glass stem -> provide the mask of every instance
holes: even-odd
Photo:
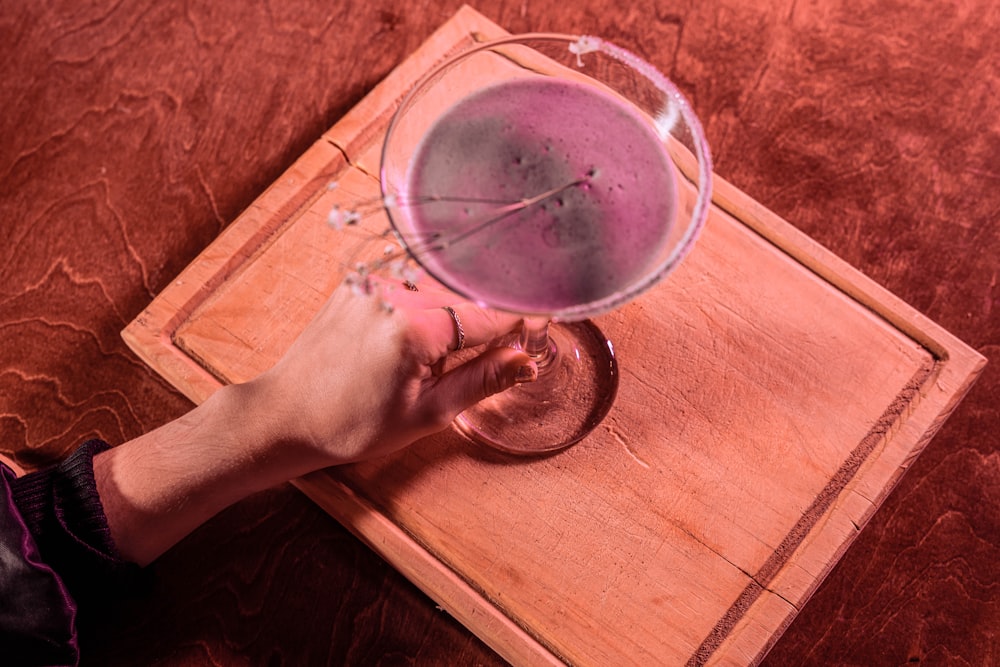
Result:
[[[530,317],[525,317],[522,324],[519,341],[519,347],[528,354],[537,365],[539,376],[552,369],[558,352],[554,343],[549,336],[549,325],[550,321],[546,318]]]

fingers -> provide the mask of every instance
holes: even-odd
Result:
[[[423,280],[412,290],[405,282],[388,280],[377,276],[367,276],[366,295],[377,297],[377,302],[406,313],[409,329],[417,346],[419,362],[431,365],[439,361],[449,353],[463,347],[473,347],[487,343],[517,328],[522,318],[518,315],[484,308],[463,299],[433,280]]]
[[[473,347],[487,343],[502,335],[513,331],[520,323],[521,317],[517,315],[483,308],[461,298],[437,283],[429,280],[421,282],[416,290],[410,290],[402,282],[398,285],[384,284],[383,294],[395,307],[404,309],[411,313],[411,322],[429,349],[431,362],[438,360],[449,352],[466,347]]]
[[[407,283],[383,282],[382,287],[387,299],[391,301],[394,305],[415,308],[433,308],[448,305],[460,299],[456,294],[438,283],[429,279],[424,279],[417,285],[410,283],[415,289],[408,288]]]
[[[453,351],[459,348],[459,332],[461,331],[464,344],[462,347],[473,347],[487,343],[502,335],[510,332],[517,328],[521,320],[521,316],[482,308],[470,302],[465,302],[430,310],[426,313],[429,326],[433,327],[432,336],[445,342],[446,350]]]
[[[439,377],[428,398],[433,402],[437,414],[445,415],[445,419],[449,422],[466,409],[488,397],[522,383],[534,381],[537,377],[537,367],[525,352],[506,347],[489,348],[489,350]]]

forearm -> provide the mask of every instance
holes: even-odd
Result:
[[[455,302],[453,295],[431,288],[417,292],[374,288],[379,297],[358,292],[346,283],[335,292],[277,364],[252,382],[223,388],[186,416],[94,458],[95,479],[111,532],[121,555],[145,566],[214,514],[245,496],[320,468],[387,455],[443,428],[462,410],[487,396],[534,377],[536,369],[525,353],[509,348],[495,348],[444,373],[444,359],[457,343],[453,317],[441,307]],[[517,327],[519,317],[486,311],[470,303],[459,303],[466,345],[480,346]],[[386,299],[398,299],[386,309]]]
[[[263,409],[252,385],[226,387],[183,417],[99,455],[94,460],[95,479],[115,544],[123,556],[142,565],[148,564],[202,523],[237,500],[321,466],[323,462],[293,441],[283,440],[280,416]]]

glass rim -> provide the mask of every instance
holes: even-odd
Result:
[[[595,36],[545,32],[530,32],[506,36],[478,43],[443,60],[422,76],[401,99],[391,118],[385,133],[380,157],[379,176],[380,191],[393,233],[411,258],[426,272],[456,294],[482,306],[528,316],[544,316],[554,320],[579,320],[607,312],[630,301],[650,289],[671,273],[691,251],[707,220],[712,196],[712,169],[711,156],[703,128],[687,99],[674,83],[648,62],[628,50]],[[585,303],[561,308],[554,312],[534,312],[512,311],[486,302],[480,297],[453,285],[413,252],[393,213],[396,204],[385,203],[390,197],[386,184],[387,157],[395,131],[404,112],[429,83],[460,61],[476,54],[502,46],[531,41],[565,42],[570,52],[580,58],[590,52],[599,52],[637,71],[677,105],[679,112],[690,132],[697,164],[697,198],[684,232],[664,260],[642,277],[610,295]]]

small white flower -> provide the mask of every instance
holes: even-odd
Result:
[[[344,225],[344,221],[343,214],[339,206],[336,206],[331,209],[327,216],[327,224],[333,229],[338,231],[342,229]]]
[[[665,105],[657,115],[654,121],[655,126],[658,136],[663,140],[670,136],[680,117],[680,111],[677,104],[671,98],[667,98]]]
[[[388,266],[392,277],[399,280],[404,280],[404,273],[406,265],[405,259],[397,259],[397,260],[390,262]]]
[[[401,276],[404,281],[412,284],[416,284],[422,276],[422,271],[418,268],[408,263],[405,262],[401,270]]]
[[[346,226],[351,226],[356,224],[360,221],[361,217],[360,213],[356,210],[347,210],[341,209],[339,205],[335,205],[330,211],[327,216],[327,222],[329,226],[338,231],[342,229]]]
[[[576,55],[577,66],[581,68],[583,67],[582,55],[600,50],[600,39],[590,36],[581,36],[577,41],[570,44],[569,47],[570,52]]]

